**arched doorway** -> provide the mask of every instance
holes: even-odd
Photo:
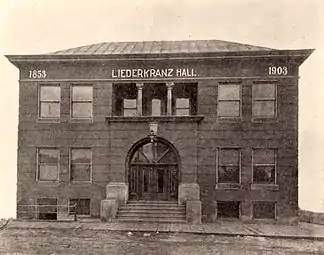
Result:
[[[154,140],[146,139],[134,145],[130,152],[128,160],[129,200],[176,200],[178,195],[179,167],[177,153],[174,147],[169,143],[163,139],[159,138],[154,138]]]

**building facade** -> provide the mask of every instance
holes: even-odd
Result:
[[[187,220],[193,222],[212,222],[225,218],[253,221],[266,219],[281,222],[291,222],[297,219],[298,200],[298,70],[301,63],[311,54],[312,50],[280,50],[222,41],[210,40],[205,41],[141,42],[102,43],[39,55],[11,55],[6,57],[19,69],[19,105],[17,218],[57,219],[76,210],[78,214],[104,218],[114,218],[119,207],[131,201],[177,201],[179,205],[185,205]],[[77,204],[76,208],[69,208],[70,204]]]

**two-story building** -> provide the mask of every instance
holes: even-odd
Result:
[[[161,220],[162,215],[171,216],[178,210],[180,220],[191,222],[212,222],[222,218],[239,219],[249,221],[266,219],[281,222],[292,222],[297,218],[298,206],[298,69],[313,50],[281,50],[216,40],[186,41],[122,42],[102,43],[38,55],[8,55],[9,61],[19,68],[19,105],[17,218],[57,219],[75,211],[80,215],[100,217],[105,220],[113,218],[128,220]],[[149,215],[149,209],[161,209],[160,219],[153,211],[149,219],[141,215],[141,207]],[[72,203],[77,206],[69,208]]]

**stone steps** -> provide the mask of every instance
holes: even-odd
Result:
[[[152,223],[156,222],[165,223],[186,223],[186,214],[184,205],[178,205],[176,201],[130,201],[125,205],[121,205],[117,213],[117,221],[122,222],[145,222]]]

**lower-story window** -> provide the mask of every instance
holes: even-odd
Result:
[[[239,218],[240,216],[240,202],[238,201],[217,201],[217,218]]]
[[[85,148],[79,148],[75,149],[71,149],[70,162],[71,163],[70,170],[71,171],[70,175],[71,181],[91,181],[91,177],[92,157],[92,153],[91,149]]]
[[[218,169],[217,170],[217,183],[238,184],[240,183],[240,156],[241,152],[240,149],[234,148],[220,148],[217,152]]]
[[[38,219],[43,220],[57,220],[57,199],[55,198],[39,198],[37,199],[38,215]]]
[[[256,184],[275,184],[277,183],[276,172],[277,172],[276,165],[276,150],[274,149],[254,149],[253,152],[253,183]]]
[[[40,181],[56,181],[58,180],[59,170],[59,150],[55,148],[40,148],[36,151],[38,151],[38,158],[37,179]]]
[[[76,198],[74,199],[69,199],[69,214],[74,214],[76,213],[78,215],[90,215],[90,199],[80,199]]]
[[[274,202],[269,202],[259,201],[253,203],[253,218],[256,219],[276,219],[276,203]]]

